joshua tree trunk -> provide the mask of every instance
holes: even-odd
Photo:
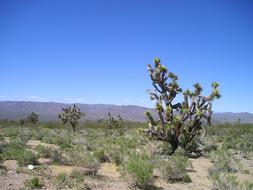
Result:
[[[74,134],[76,131],[76,124],[71,122],[71,124]]]

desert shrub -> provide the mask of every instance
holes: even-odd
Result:
[[[25,184],[26,187],[33,189],[38,189],[42,188],[43,185],[42,185],[37,177],[35,177],[31,179],[26,181]]]
[[[37,159],[36,155],[32,152],[27,150],[24,150],[22,155],[21,155],[17,158],[17,162],[19,166],[26,166],[30,164],[37,164],[37,160],[35,159]]]
[[[8,137],[14,137],[18,136],[19,133],[20,135],[20,129],[16,127],[7,127],[9,128],[5,128],[1,130],[2,135]]]
[[[120,165],[125,159],[132,151],[132,150],[136,149],[138,144],[137,140],[133,137],[127,136],[120,136],[114,137],[116,136],[111,136],[111,138],[107,138],[103,143],[102,146],[105,154],[109,160],[109,161],[114,163],[118,165]],[[116,153],[118,154],[115,154]]]
[[[68,152],[67,153],[69,163],[74,165],[77,166],[84,167],[88,169],[87,174],[88,175],[96,176],[98,169],[99,168],[101,163],[100,162],[96,155],[95,156],[94,152],[89,151],[82,147],[76,147],[76,148]]]
[[[24,151],[25,150],[23,145],[17,142],[12,142],[8,144],[3,144],[1,147],[2,154],[1,154],[3,159],[7,160],[8,159],[16,159],[22,156]]]
[[[107,155],[105,153],[103,149],[99,149],[95,151],[94,150],[94,155],[101,163],[105,162],[110,160],[109,159]]]
[[[6,168],[0,165],[0,176],[5,176],[7,172],[6,173]]]
[[[49,158],[51,154],[52,149],[51,151],[51,149],[46,147],[42,145],[39,145],[35,147],[35,152],[36,150],[38,152],[38,156],[44,158]]]
[[[240,190],[252,190],[253,188],[253,183],[251,182],[246,181],[246,182],[240,184]]]
[[[55,149],[51,149],[50,153],[49,158],[52,159],[53,162],[59,164],[67,164],[69,163],[67,158],[59,151]]]
[[[71,144],[71,137],[72,137],[68,132],[64,130],[61,131],[57,130],[53,130],[55,131],[50,131],[48,135],[49,136],[44,136],[42,139],[42,141],[46,143],[59,145],[66,144]]]
[[[162,174],[162,176],[165,180],[174,182],[177,181],[190,182],[191,180],[188,174],[186,169],[190,164],[190,162],[188,158],[182,156],[178,156],[175,155],[171,156],[168,159],[160,161],[159,165],[158,166]]]
[[[212,167],[209,170],[210,173],[214,173],[219,172],[217,173],[224,172],[235,172],[237,171],[233,164],[235,161],[233,159],[232,155],[228,151],[223,149],[219,149],[219,150],[211,152],[210,154],[210,158],[213,163],[214,163]]]
[[[62,144],[59,146],[60,150],[65,151],[70,151],[68,150],[73,149],[73,145],[69,144],[64,144],[66,143]]]
[[[82,183],[84,179],[84,176],[82,172],[75,170],[74,171],[70,173],[72,174],[61,173],[55,176],[53,182],[54,180],[54,185],[59,189],[64,188],[62,187],[67,187],[71,189],[75,189],[80,186],[80,189],[82,189],[80,183]]]
[[[55,186],[59,188],[63,186],[64,186],[65,181],[67,180],[68,175],[65,173],[61,173],[57,174],[54,178],[54,182]]]
[[[222,174],[217,174],[212,176],[211,179],[211,180],[213,184],[213,189],[216,190],[239,190],[238,187],[239,184],[237,180],[237,177],[234,175],[233,174],[221,173]]]
[[[129,181],[130,181],[133,186],[137,186],[140,188],[145,189],[149,189],[149,188],[153,183],[153,166],[150,161],[147,155],[142,154],[138,154],[134,153],[135,154],[130,155],[128,160],[125,162],[124,163],[121,168],[121,173],[123,177]]]

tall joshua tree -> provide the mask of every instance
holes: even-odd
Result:
[[[148,90],[151,100],[155,100],[155,111],[157,112],[159,120],[154,119],[149,111],[145,113],[148,119],[149,127],[147,130],[150,136],[162,141],[169,143],[171,146],[171,151],[168,153],[172,155],[179,146],[186,149],[187,144],[193,140],[196,135],[200,134],[202,127],[210,124],[212,113],[212,101],[221,97],[218,90],[219,83],[215,82],[212,83],[212,93],[208,96],[204,96],[201,94],[202,88],[199,83],[193,84],[194,90],[191,92],[188,88],[184,91],[180,88],[177,82],[178,78],[176,75],[168,71],[164,66],[160,64],[160,59],[158,58],[153,59],[154,67],[148,64],[147,69],[151,79],[154,90]],[[178,103],[174,103],[174,99],[178,94],[183,94],[183,101]]]
[[[66,124],[68,122],[70,123],[72,128],[74,132],[76,132],[76,128],[78,121],[79,120],[80,120],[82,116],[85,116],[85,114],[81,112],[79,108],[74,104],[75,105],[65,108],[61,109],[63,110],[63,112],[59,114],[59,119],[64,123],[62,124]]]

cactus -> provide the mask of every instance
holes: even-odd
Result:
[[[221,97],[218,89],[219,85],[216,81],[212,83],[212,93],[208,96],[204,96],[201,94],[202,88],[199,83],[193,84],[194,90],[192,91],[188,89],[184,91],[180,88],[177,82],[178,78],[176,75],[168,71],[160,62],[161,62],[159,58],[155,58],[153,61],[155,66],[147,65],[147,69],[151,79],[154,90],[148,90],[150,97],[150,99],[155,101],[155,111],[157,112],[159,120],[155,120],[148,110],[145,114],[148,120],[149,127],[146,131],[149,133],[150,137],[154,137],[158,140],[165,141],[171,145],[171,151],[167,154],[173,154],[178,147],[186,148],[187,144],[191,142],[196,135],[200,134],[201,130],[205,126],[210,125],[212,113],[212,101]],[[180,94],[183,94],[183,101],[178,103],[174,103],[175,97]]]
[[[62,108],[63,112],[59,114],[58,118],[64,123],[62,124],[65,124],[69,122],[70,123],[72,128],[75,134],[76,130],[76,127],[78,123],[78,119],[79,121],[83,115],[84,116],[86,115],[82,112],[81,112],[79,108],[74,104],[75,105],[66,108]]]

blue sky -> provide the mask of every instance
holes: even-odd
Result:
[[[214,103],[214,111],[253,112],[253,87],[253,2],[249,0],[197,0],[189,1],[173,0],[120,0],[79,0],[0,0],[0,101],[9,100],[22,100],[66,102],[124,104],[134,104],[152,107],[153,103],[149,99],[146,90],[152,87],[146,68],[146,64],[151,63],[154,57],[160,57],[163,63],[169,70],[179,76],[179,84],[184,88],[190,88],[194,82],[200,82],[204,89],[204,94],[208,94],[211,90],[210,83],[217,80],[220,84],[222,98]]]

